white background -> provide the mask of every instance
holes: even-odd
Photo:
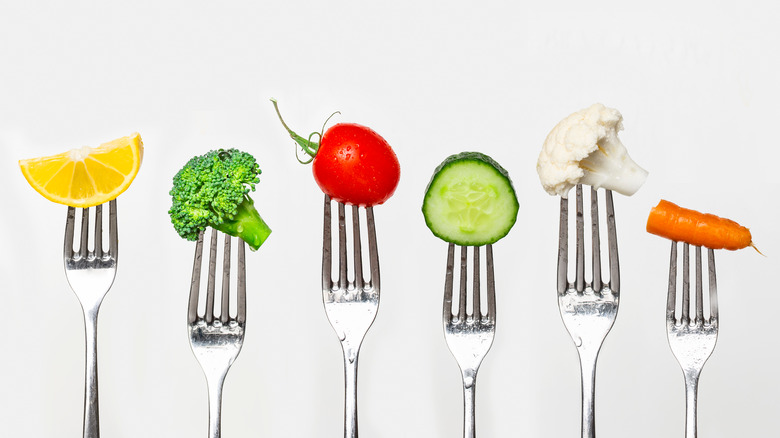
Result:
[[[717,252],[721,326],[717,347],[701,378],[699,428],[703,437],[776,436],[778,428],[778,293],[776,287],[780,242],[777,226],[778,66],[780,5],[774,1],[537,2],[367,1],[189,2],[156,0],[128,2],[3,2],[0,6],[0,157],[3,333],[0,366],[0,425],[3,437],[77,437],[81,432],[84,346],[81,310],[65,279],[61,259],[65,207],[48,202],[28,187],[15,161],[100,143],[138,131],[145,141],[144,165],[132,187],[119,199],[120,265],[116,280],[101,309],[99,331],[101,429],[105,437],[186,437],[206,435],[206,384],[188,344],[184,321],[194,244],[178,238],[167,218],[171,177],[189,157],[223,145],[252,151],[264,172],[254,200],[274,232],[259,252],[248,254],[249,309],[246,341],[225,385],[223,429],[226,437],[340,437],[343,395],[341,350],[322,308],[320,290],[321,194],[307,167],[301,166],[267,99],[276,96],[288,123],[302,134],[318,130],[329,113],[341,110],[336,120],[369,125],[388,140],[401,160],[402,178],[394,197],[376,210],[383,285],[380,313],[363,346],[359,378],[360,427],[365,437],[460,437],[462,416],[460,375],[443,339],[440,316],[446,247],[427,230],[418,208],[433,168],[449,154],[476,149],[495,157],[512,175],[521,206],[516,227],[495,248],[499,313],[496,340],[481,370],[477,398],[478,433],[486,437],[579,437],[580,381],[576,351],[560,320],[555,295],[558,201],[541,190],[534,167],[545,135],[562,118],[597,101],[619,109],[624,117],[623,143],[651,176],[636,196],[615,198],[622,271],[622,299],[617,321],[601,352],[597,383],[597,429],[601,437],[683,436],[684,423],[683,377],[666,341],[664,324],[669,242],[643,231],[648,210],[661,198],[731,218],[749,227],[765,258],[751,250]]]

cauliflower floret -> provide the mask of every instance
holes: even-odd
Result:
[[[618,110],[606,107],[602,104],[596,103],[588,108],[574,113],[559,122],[547,136],[537,162],[537,171],[544,189],[550,194],[566,198],[571,188],[578,184],[590,185],[597,189],[602,188],[612,190],[627,196],[633,195],[645,181],[648,172],[637,165],[629,156],[624,146],[616,134],[623,129],[622,116]]]

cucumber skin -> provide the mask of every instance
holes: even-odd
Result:
[[[454,164],[466,161],[474,161],[491,166],[504,178],[511,190],[516,206],[516,210],[519,210],[519,204],[512,181],[507,171],[496,161],[487,155],[479,152],[471,151],[466,151],[448,157],[435,169],[431,178],[426,188],[423,204],[421,210],[425,219],[427,226],[435,236],[447,242],[463,246],[480,246],[494,243],[506,236],[516,222],[517,215],[513,218],[512,223],[508,225],[503,233],[500,233],[488,241],[478,242],[478,244],[460,241],[445,237],[435,231],[425,212],[425,203],[429,195],[429,191],[442,171]]]

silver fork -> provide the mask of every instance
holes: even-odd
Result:
[[[100,306],[106,294],[114,282],[117,266],[118,249],[116,200],[111,200],[109,204],[109,248],[107,253],[103,248],[102,213],[102,205],[96,206],[93,238],[94,250],[89,252],[88,242],[89,232],[89,208],[82,209],[82,215],[79,246],[78,250],[74,250],[75,207],[68,207],[64,244],[64,264],[67,279],[71,288],[77,296],[83,311],[86,339],[86,362],[83,434],[83,438],[99,438],[98,384],[97,365],[97,319]]]
[[[464,438],[475,438],[475,392],[477,373],[482,362],[492,345],[495,333],[496,313],[492,245],[486,245],[487,301],[488,310],[483,314],[481,310],[480,281],[480,247],[473,247],[472,313],[467,310],[467,247],[461,246],[459,296],[457,313],[453,314],[454,244],[450,243],[448,250],[443,310],[443,320],[445,340],[461,371],[464,390],[464,413],[463,434]]]
[[[234,318],[229,315],[230,299],[230,266],[231,236],[224,235],[223,265],[220,315],[216,316],[214,311],[218,234],[217,230],[212,230],[210,245],[207,288],[205,299],[205,310],[202,316],[198,316],[198,307],[201,271],[201,262],[204,236],[205,232],[201,232],[196,245],[188,309],[188,329],[191,348],[203,371],[207,381],[209,404],[209,438],[217,438],[221,437],[221,412],[222,390],[226,374],[240,352],[244,337],[246,313],[246,290],[245,243],[238,238],[236,314]]]
[[[675,318],[677,273],[677,242],[672,242],[666,320],[668,340],[673,353],[683,370],[686,388],[686,438],[695,438],[697,434],[697,391],[700,374],[704,365],[714,350],[718,333],[718,309],[714,251],[708,248],[709,297],[710,309],[709,319],[704,317],[704,311],[702,277],[702,260],[701,247],[696,245],[696,277],[695,304],[691,302],[690,290],[689,244],[685,243],[683,247],[683,273],[682,300],[679,319]],[[691,319],[690,309],[695,305],[695,318]]]
[[[604,283],[601,277],[601,265],[597,190],[591,188],[592,269],[592,283],[585,283],[584,228],[582,186],[576,185],[576,259],[574,283],[569,283],[567,277],[568,241],[568,200],[561,198],[557,287],[559,308],[563,322],[573,340],[578,352],[582,377],[582,438],[595,438],[595,389],[596,363],[600,349],[616,318],[619,302],[619,267],[615,220],[612,194],[610,190],[606,190],[607,229],[608,239],[610,282]]]
[[[359,207],[352,206],[353,255],[354,281],[348,281],[348,270],[345,213],[345,204],[338,202],[338,253],[339,269],[338,280],[334,282],[331,277],[332,261],[331,236],[331,199],[325,194],[324,209],[322,282],[323,300],[326,314],[341,343],[344,358],[345,376],[345,408],[344,437],[349,438],[358,438],[357,405],[357,369],[359,350],[365,335],[376,317],[380,296],[380,277],[373,207],[365,207],[369,251],[370,279],[366,281],[363,276],[360,234]]]

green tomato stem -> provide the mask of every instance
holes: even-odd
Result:
[[[310,134],[308,139],[299,135],[290,129],[283,119],[278,108],[278,104],[276,100],[272,98],[271,101],[275,109],[277,115],[284,128],[286,129],[290,136],[303,150],[307,154],[311,157],[315,157],[319,148],[319,142],[310,141],[315,134],[320,136],[320,133],[314,132]],[[305,164],[311,161],[310,160],[306,162],[300,161]]]

